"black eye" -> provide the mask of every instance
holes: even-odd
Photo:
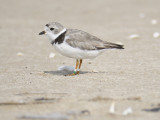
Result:
[[[55,29],[54,28],[50,28],[51,31]]]

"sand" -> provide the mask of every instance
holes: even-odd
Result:
[[[75,120],[112,120],[116,119],[120,120],[124,119],[131,120],[159,120],[160,116],[160,112],[148,111],[144,111],[145,109],[160,108],[160,38],[154,38],[153,35],[156,32],[160,32],[160,0],[83,0],[79,1],[73,0],[47,0],[43,1],[33,0],[0,0],[0,56],[0,120],[9,120],[24,119],[25,116],[35,120],[36,115],[44,118],[48,115],[52,115],[51,118],[57,120],[71,119]],[[55,21],[59,22],[68,28],[76,28],[90,33],[106,41],[123,43],[125,46],[125,50],[108,50],[98,57],[92,60],[84,60],[82,65],[81,74],[73,77],[65,76],[66,72],[57,71],[58,66],[75,66],[75,60],[70,58],[65,57],[56,52],[49,42],[46,36],[40,36],[37,34],[44,29],[44,25],[51,21]],[[131,106],[133,112],[125,116],[122,115],[123,111]],[[115,103],[115,114],[109,114],[110,107],[113,102]],[[135,34],[140,36],[136,39],[130,39],[129,36]],[[55,53],[55,57],[49,58],[51,52]],[[150,23],[153,20],[157,20],[157,24]],[[60,117],[55,118],[56,115]]]

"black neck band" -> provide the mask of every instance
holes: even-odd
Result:
[[[52,45],[58,43],[59,44],[63,43],[65,37],[66,31],[65,32],[58,36],[55,40],[51,42]]]

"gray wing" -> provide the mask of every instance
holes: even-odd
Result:
[[[95,50],[104,49],[117,48],[121,49],[122,46],[123,48],[123,46],[116,44],[103,41],[100,39],[92,35],[90,35],[90,34],[79,30],[73,29],[68,29],[66,35],[67,37],[66,42],[71,46],[75,48],[79,48],[83,50]]]

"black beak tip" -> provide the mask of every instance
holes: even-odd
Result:
[[[43,31],[38,34],[41,35],[45,34],[45,31]]]

